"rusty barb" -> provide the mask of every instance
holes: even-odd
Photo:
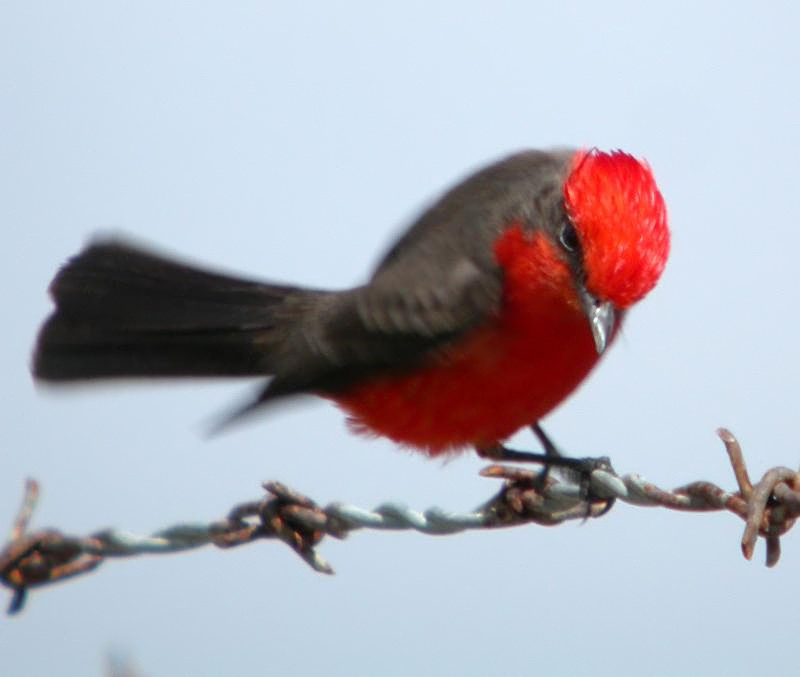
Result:
[[[420,513],[398,503],[387,503],[370,510],[336,502],[324,508],[282,484],[270,482],[263,484],[266,494],[262,499],[234,506],[226,518],[211,523],[181,523],[145,537],[118,530],[105,530],[83,537],[69,536],[52,529],[29,533],[28,528],[39,494],[38,483],[28,479],[23,502],[10,534],[10,540],[0,553],[0,581],[13,591],[8,613],[18,613],[24,606],[28,590],[91,572],[108,558],[179,552],[212,544],[220,548],[231,548],[263,539],[278,539],[289,546],[316,571],[331,574],[334,570],[315,548],[327,536],[342,538],[356,529],[414,530],[431,535],[447,535],[470,529],[488,529],[533,523],[552,526],[574,519],[584,520],[605,515],[617,501],[639,506],[658,506],[676,510],[702,512],[728,510],[746,522],[741,545],[744,556],[751,559],[759,535],[766,540],[766,566],[775,566],[780,556],[780,536],[789,531],[800,514],[800,472],[782,467],[770,469],[755,486],[750,480],[739,443],[727,429],[717,431],[726,448],[739,489],[730,493],[709,482],[696,482],[667,492],[636,474],[619,476],[605,458],[598,461],[588,475],[566,468],[554,467],[545,472],[495,464],[481,471],[482,476],[504,480],[502,488],[493,498],[473,512],[455,513],[433,508]]]

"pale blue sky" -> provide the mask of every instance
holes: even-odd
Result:
[[[391,498],[419,507],[472,508],[496,491],[494,483],[476,476],[483,463],[469,455],[443,465],[347,434],[339,411],[312,401],[207,441],[204,426],[248,389],[245,383],[95,388],[56,394],[33,387],[27,368],[37,325],[49,310],[46,287],[56,267],[97,230],[119,230],[206,263],[256,276],[323,286],[344,286],[362,280],[393,235],[429,200],[468,170],[515,149],[564,145],[620,147],[649,159],[669,206],[674,237],[671,261],[659,287],[631,315],[624,336],[586,386],[546,422],[558,443],[577,454],[609,453],[620,472],[638,471],[667,488],[700,478],[734,486],[715,428],[727,424],[741,437],[753,472],[798,463],[798,224],[800,15],[794,3],[487,2],[321,3],[233,2],[0,2],[0,299],[4,314],[0,519],[11,522],[26,475],[40,479],[44,493],[35,523],[79,534],[110,525],[143,533],[183,519],[215,519],[236,502],[258,497],[260,480],[278,478],[322,501],[345,500],[367,507]],[[525,675],[751,674],[795,665],[789,651],[768,659],[768,648],[793,646],[799,629],[795,604],[800,536],[789,534],[776,570],[739,555],[741,524],[729,515],[688,515],[620,506],[602,520],[547,529],[536,527],[435,539],[413,534],[359,533],[321,548],[339,572],[333,579],[312,573],[284,548],[271,544],[107,564],[92,576],[34,594],[23,616],[0,619],[0,674],[17,676],[98,674],[110,648],[128,654],[144,675]]]

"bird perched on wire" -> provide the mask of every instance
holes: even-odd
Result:
[[[34,376],[43,382],[126,377],[267,376],[259,396],[233,418],[241,417],[280,398],[308,393],[332,400],[347,414],[353,430],[384,437],[432,456],[473,448],[485,455],[503,458],[503,441],[523,427],[536,424],[581,383],[614,339],[626,311],[656,285],[668,257],[670,239],[664,202],[648,165],[621,151],[592,150],[524,151],[477,171],[444,194],[395,242],[366,283],[350,290],[332,291],[246,280],[203,270],[117,240],[95,241],[61,268],[49,288],[56,307],[40,331],[33,359]]]

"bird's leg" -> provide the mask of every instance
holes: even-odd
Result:
[[[544,431],[538,423],[534,423],[530,427],[544,448],[544,453],[518,451],[501,444],[496,444],[489,446],[475,448],[480,457],[503,462],[526,462],[542,464],[547,469],[551,467],[559,467],[572,469],[582,473],[589,473],[603,464],[608,465],[608,459],[600,458],[578,458],[563,456],[555,444]]]
[[[502,462],[528,462],[541,464],[543,469],[536,480],[543,486],[546,482],[551,468],[555,467],[567,469],[577,473],[582,496],[588,505],[598,500],[609,501],[608,510],[613,505],[614,499],[596,497],[592,495],[590,483],[592,471],[599,469],[614,472],[608,457],[587,457],[579,458],[564,456],[545,432],[538,422],[530,426],[532,431],[536,436],[544,449],[544,453],[526,452],[520,451],[498,444],[487,447],[480,447],[476,449],[478,455],[484,458]]]
[[[530,428],[542,445],[548,457],[562,457],[562,455],[555,444],[545,432],[539,423],[537,422],[531,424]]]
[[[564,458],[555,444],[545,432],[538,421],[530,425],[531,430],[536,436],[545,451],[545,455],[550,461],[545,463],[542,471],[539,476],[539,481],[544,487],[548,478],[553,458]]]

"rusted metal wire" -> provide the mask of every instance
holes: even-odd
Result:
[[[337,502],[323,508],[307,497],[275,481],[263,484],[266,494],[263,499],[236,505],[224,519],[209,523],[183,523],[144,537],[119,530],[105,530],[83,537],[69,536],[51,529],[27,533],[38,495],[38,484],[28,479],[23,502],[11,531],[9,541],[0,554],[0,581],[13,591],[8,611],[11,615],[23,609],[28,590],[93,571],[108,558],[178,552],[212,544],[225,549],[264,539],[277,539],[288,545],[314,570],[331,575],[333,568],[315,549],[326,536],[340,538],[357,529],[414,530],[431,535],[452,534],[467,530],[507,527],[531,523],[552,526],[569,520],[595,518],[606,514],[617,500],[639,506],[658,506],[676,510],[701,512],[727,510],[746,521],[741,552],[750,560],[759,536],[766,538],[766,566],[775,566],[780,556],[780,536],[789,531],[800,515],[800,472],[782,467],[770,469],[755,486],[750,482],[740,444],[727,429],[717,431],[726,448],[739,490],[731,493],[709,482],[696,482],[667,492],[636,474],[618,475],[604,458],[588,476],[567,468],[552,468],[546,473],[518,467],[492,465],[482,471],[483,476],[504,480],[503,487],[491,500],[470,513],[453,513],[435,507],[420,513],[398,503],[387,503],[370,510]]]

